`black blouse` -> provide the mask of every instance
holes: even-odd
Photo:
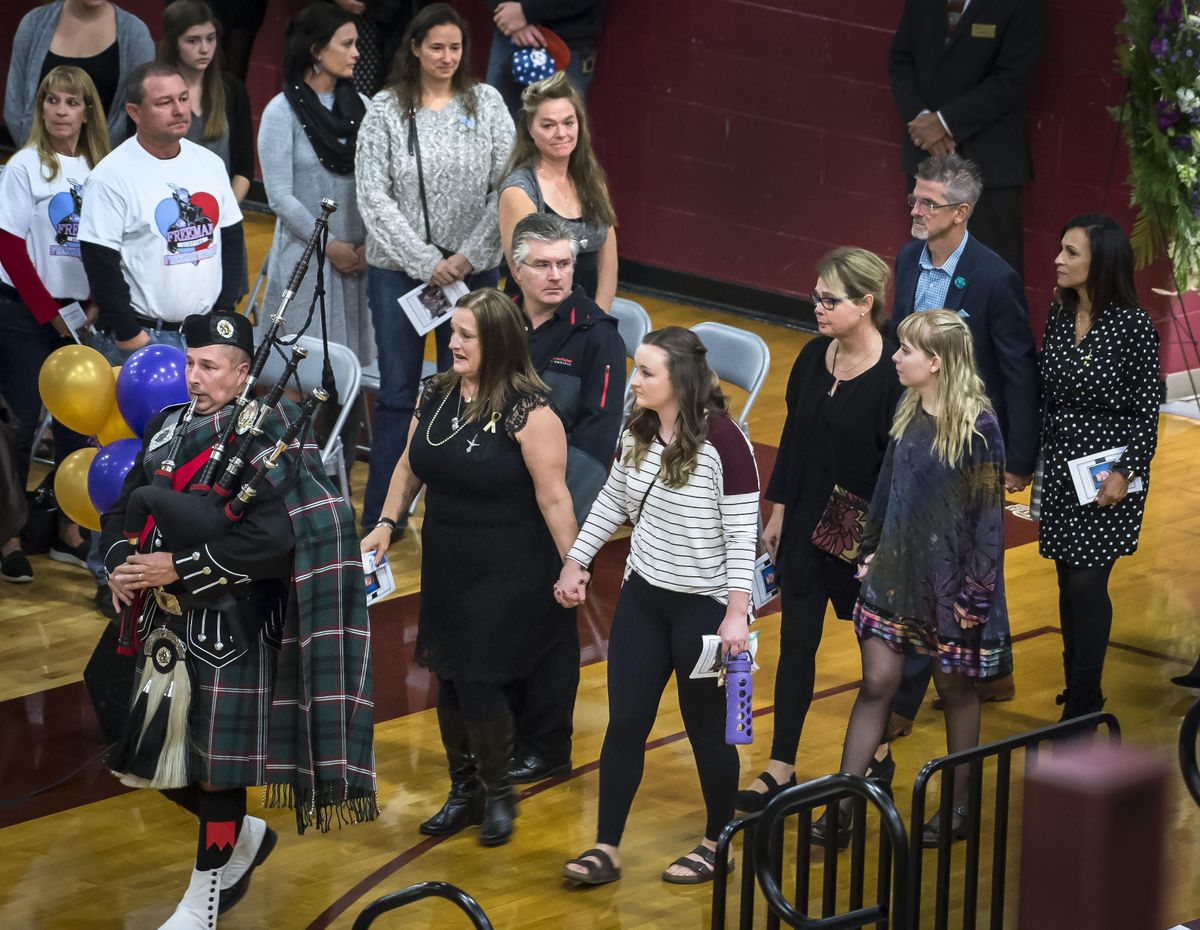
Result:
[[[835,484],[869,501],[889,442],[889,431],[902,390],[891,358],[898,346],[885,336],[879,362],[852,380],[841,381],[832,397],[828,394],[835,381],[824,363],[831,337],[816,337],[803,347],[792,369],[786,392],[787,415],[771,480],[765,492],[766,499],[785,505],[782,539],[798,545],[809,540]]]
[[[48,51],[43,62],[39,82],[54,68],[60,66],[70,66],[80,68],[91,78],[106,116],[110,113],[121,79],[119,45],[114,41],[109,47],[96,55],[87,57],[64,57]]]

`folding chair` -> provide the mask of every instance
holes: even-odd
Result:
[[[635,301],[624,298],[616,297],[609,313],[617,320],[619,332],[625,344],[627,358],[632,359],[637,348],[652,329],[651,319],[645,309]],[[627,378],[624,401],[624,411],[628,414],[632,404],[631,378]]]
[[[748,433],[747,424],[748,415],[767,376],[770,365],[770,353],[766,342],[758,335],[750,331],[709,320],[690,327],[706,347],[708,367],[721,379],[749,392],[746,401],[736,421],[741,428]]]
[[[349,347],[329,341],[329,355],[341,409],[321,452],[321,459],[327,474],[336,476],[345,501],[350,502],[350,491],[343,450],[342,431],[350,415],[361,386],[361,367],[357,357]],[[304,335],[297,342],[309,351],[309,355],[299,364],[292,387],[298,379],[301,391],[305,394],[321,385],[324,356],[322,341],[319,336]],[[271,385],[282,375],[286,360],[277,349],[270,353],[260,378],[260,384]],[[290,347],[282,350],[290,356]]]

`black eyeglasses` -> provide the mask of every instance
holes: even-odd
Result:
[[[952,207],[960,205],[966,202],[960,202],[938,203],[928,198],[918,198],[910,194],[906,199],[910,210],[916,207],[922,215],[928,216],[933,214],[936,210],[948,207]]]
[[[815,291],[811,293],[810,298],[814,306],[820,304],[827,312],[832,310],[840,303],[850,299],[847,297],[832,295],[821,296]]]

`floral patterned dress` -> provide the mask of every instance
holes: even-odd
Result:
[[[859,637],[879,636],[897,650],[932,655],[939,670],[986,678],[1011,674],[1012,659],[1003,575],[1003,502],[1004,446],[999,424],[991,412],[980,413],[969,445],[957,466],[947,466],[934,454],[935,419],[919,410],[900,439],[891,440],[868,513],[860,560],[873,553],[853,616]]]

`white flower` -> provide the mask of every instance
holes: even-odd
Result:
[[[1177,90],[1177,98],[1180,108],[1185,112],[1189,112],[1200,106],[1200,94],[1190,88],[1184,87]]]

